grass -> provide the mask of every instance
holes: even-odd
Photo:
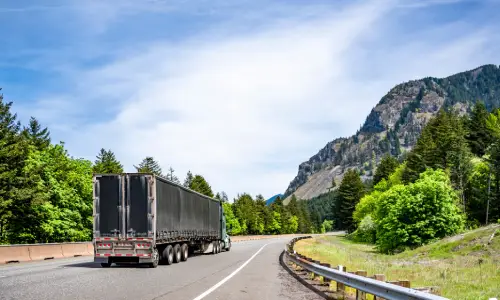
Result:
[[[347,266],[347,271],[365,270],[369,276],[376,274],[386,274],[386,281],[409,280],[412,287],[436,287],[439,294],[444,297],[452,299],[476,300],[494,298],[500,298],[500,224],[494,224],[441,240],[416,249],[407,251],[394,255],[386,255],[378,253],[373,245],[355,243],[344,236],[324,236],[313,239],[305,239],[296,243],[295,248],[297,252],[325,263],[330,263],[333,267],[339,265]],[[496,233],[490,244],[487,243],[494,232]]]

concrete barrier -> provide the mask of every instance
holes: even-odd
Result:
[[[70,244],[63,244],[61,245],[62,249],[62,253],[64,257],[66,257],[89,256],[88,245],[87,243],[72,243]]]
[[[19,246],[15,245],[17,246],[0,246],[0,264],[19,262],[24,262],[29,261],[31,260],[29,250],[27,246]]]
[[[87,243],[87,251],[88,255],[94,255],[94,248],[92,243]]]
[[[41,244],[39,245],[32,245],[28,246],[30,254],[31,260],[43,260],[50,259],[63,258],[64,256],[62,250],[62,244]]]

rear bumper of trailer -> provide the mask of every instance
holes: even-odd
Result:
[[[135,263],[139,264],[148,263],[153,263],[153,258],[151,257],[123,256],[111,256],[105,257],[95,256],[94,258],[94,262],[97,263]]]

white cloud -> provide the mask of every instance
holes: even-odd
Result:
[[[220,29],[177,43],[157,43],[140,46],[140,50],[118,58],[111,64],[79,74],[76,87],[79,96],[70,95],[76,110],[68,114],[84,115],[90,111],[97,113],[110,106],[118,112],[104,122],[73,126],[72,132],[59,132],[72,154],[93,159],[100,147],[111,148],[130,171],[146,155],[155,157],[166,171],[171,164],[182,181],[187,170],[204,175],[216,191],[224,190],[231,198],[242,192],[262,193],[266,198],[283,191],[296,174],[297,166],[335,137],[350,135],[358,128],[373,105],[395,84],[421,76],[449,74],[490,62],[493,56],[481,56],[487,32],[457,40],[446,41],[446,35],[427,41],[423,39],[394,47],[384,46],[384,39],[391,39],[390,34],[379,31],[385,19],[390,18],[396,5],[394,1],[372,1],[329,12],[317,12],[317,17],[305,19],[296,11],[297,16],[261,28],[252,34],[232,35]],[[59,108],[62,95],[44,103],[43,108],[48,111]],[[378,38],[370,43],[380,51],[373,51],[364,44],[372,35]],[[340,125],[333,127],[325,126],[333,121]],[[314,130],[305,124],[317,124]]]

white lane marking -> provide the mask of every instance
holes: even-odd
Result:
[[[230,274],[222,280],[210,288],[206,291],[195,298],[192,300],[200,300],[207,296],[209,294],[214,291],[223,284],[230,279],[235,275],[242,269],[256,256],[260,253],[267,244],[265,244],[251,257],[237,269]]]

